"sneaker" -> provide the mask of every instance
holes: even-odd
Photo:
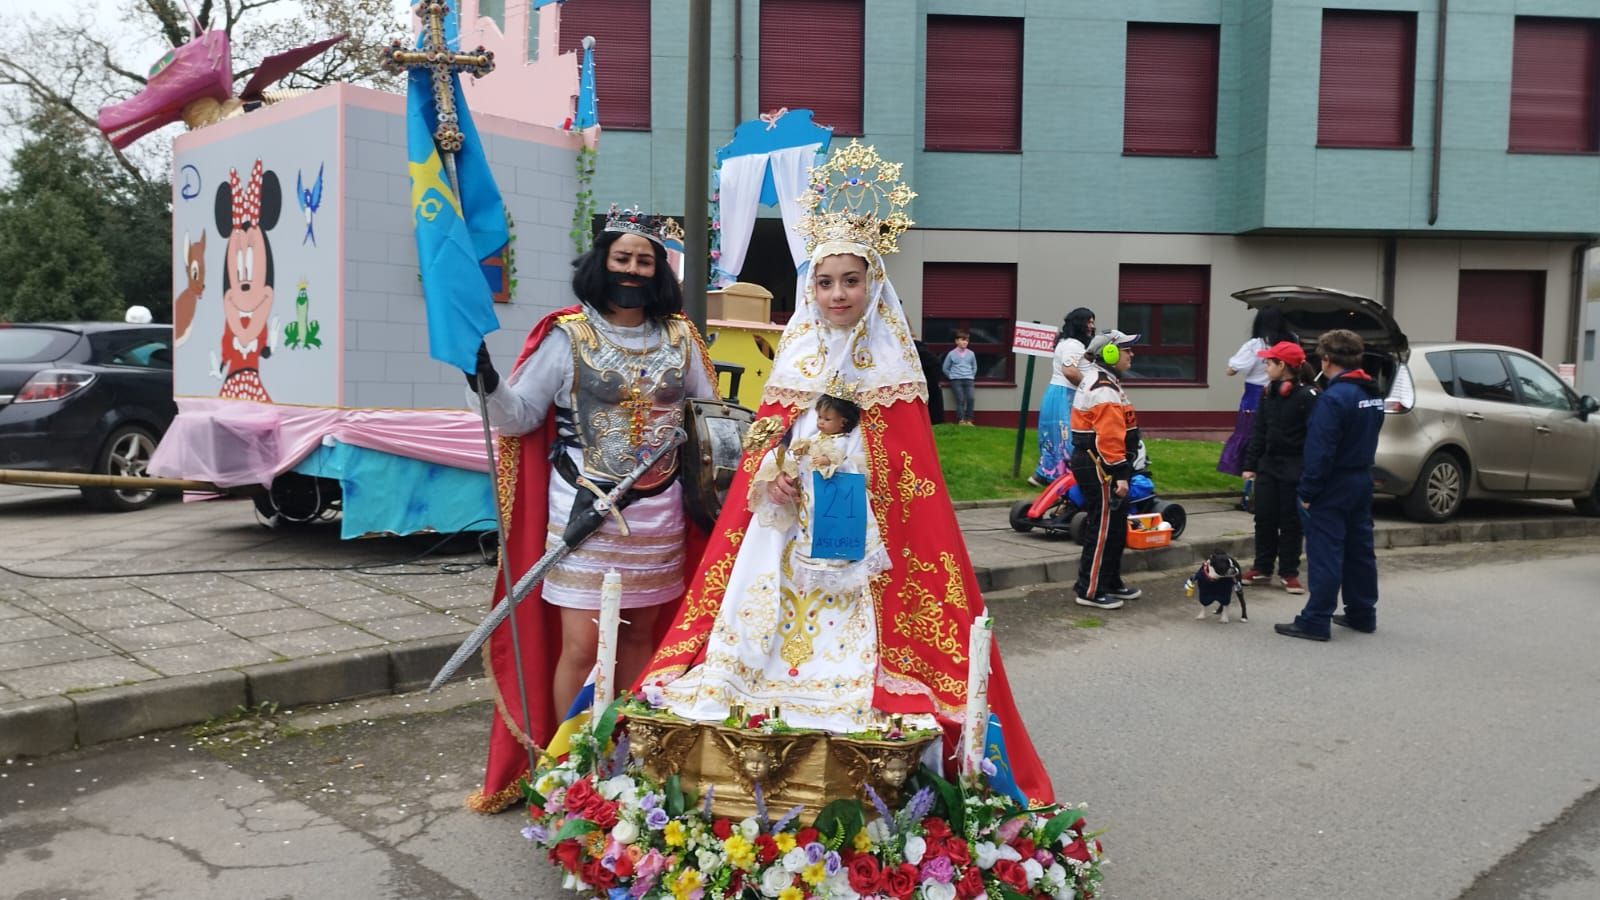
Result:
[[[1295,595],[1305,594],[1305,589],[1297,576],[1286,576],[1281,579],[1281,583],[1285,591],[1290,594]]]
[[[1140,588],[1125,586],[1119,589],[1113,589],[1106,591],[1106,597],[1113,598],[1122,601],[1127,601],[1137,599],[1143,594]]]
[[[1075,603],[1082,606],[1109,610],[1120,609],[1124,604],[1123,600],[1108,596],[1103,596],[1091,599],[1075,595]]]
[[[1045,487],[1047,483],[1041,480],[1035,475],[1030,475],[1027,479],[1027,483],[1035,487],[1041,488]]]
[[[1244,572],[1241,579],[1244,584],[1259,584],[1271,582],[1271,573],[1264,573],[1253,567]]]
[[[1330,636],[1323,634],[1317,634],[1304,629],[1296,622],[1277,624],[1274,627],[1276,634],[1320,642],[1326,642],[1330,640]]]

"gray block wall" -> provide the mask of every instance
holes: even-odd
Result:
[[[344,236],[344,363],[343,406],[351,408],[464,408],[464,384],[458,371],[429,357],[425,315],[413,231],[404,116],[350,105],[345,112],[345,168],[343,183],[347,208]],[[577,187],[575,151],[496,134],[496,119],[481,116],[478,125],[503,200],[511,214],[516,285],[511,302],[495,306],[502,328],[487,339],[500,370],[508,372],[530,328],[547,312],[571,303],[570,264],[575,253],[569,235]]]

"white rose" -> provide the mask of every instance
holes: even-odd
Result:
[[[1005,845],[998,848],[998,858],[1014,861],[1021,861],[1020,853],[1013,847],[1009,845]]]
[[[723,860],[719,853],[711,850],[701,850],[697,852],[697,860],[698,868],[703,872],[715,872],[721,868]]]
[[[981,869],[988,870],[1001,858],[999,848],[992,843],[985,841],[977,843],[973,848],[975,860]]]
[[[920,836],[913,835],[906,840],[904,850],[904,857],[907,862],[913,865],[919,865],[926,851],[926,840]]]
[[[931,880],[922,882],[922,897],[926,900],[955,900],[957,894],[955,886],[951,884],[944,884]]]
[[[762,875],[761,882],[761,890],[765,896],[775,898],[781,893],[783,889],[791,884],[794,875],[780,866],[775,866],[767,869]]]
[[[782,859],[783,868],[790,874],[799,874],[809,863],[806,853],[802,848],[796,847],[784,855]]]
[[[611,831],[611,836],[617,843],[625,845],[633,843],[639,837],[639,827],[629,818],[624,817],[619,819],[617,823]]]
[[[1044,867],[1036,860],[1031,858],[1023,861],[1022,865],[1027,877],[1027,883],[1031,887],[1037,884],[1044,875]]]
[[[606,800],[617,800],[634,788],[633,779],[626,775],[619,775],[601,782],[598,786],[598,791]]]
[[[583,891],[587,886],[576,874],[568,873],[563,876],[563,889],[573,891]]]
[[[826,878],[821,886],[824,896],[832,900],[858,900],[862,896],[852,888],[849,882],[848,868],[842,867],[837,871]]]
[[[1068,877],[1066,869],[1057,862],[1053,862],[1045,872],[1045,879],[1051,891],[1059,890],[1060,886],[1065,885]]]
[[[1076,900],[1077,894],[1075,887],[1069,883],[1064,883],[1057,888],[1052,895],[1053,900]]]
[[[739,831],[742,837],[753,842],[760,833],[760,827],[755,818],[751,817],[745,819],[739,823]]]
[[[868,824],[866,828],[869,839],[875,844],[882,844],[888,842],[891,836],[891,833],[887,824],[882,819],[877,819]]]

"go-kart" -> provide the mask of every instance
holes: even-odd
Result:
[[[1067,470],[1044,489],[1036,499],[1019,501],[1010,509],[1009,522],[1014,531],[1025,533],[1037,528],[1049,535],[1068,534],[1076,543],[1083,544],[1088,514],[1083,511],[1082,494],[1071,471]],[[1153,481],[1146,470],[1135,474],[1130,482],[1128,496],[1121,501],[1130,504],[1130,514],[1158,513],[1171,527],[1174,540],[1181,536],[1186,524],[1186,512],[1180,504],[1157,497]]]

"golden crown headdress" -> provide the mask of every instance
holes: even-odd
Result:
[[[896,252],[898,237],[914,223],[904,211],[916,194],[900,179],[902,164],[887,162],[880,158],[873,147],[852,139],[848,145],[834,151],[827,162],[811,169],[809,190],[800,200],[804,211],[798,228],[809,254],[824,242],[841,241],[869,246],[882,256]]]
[[[827,396],[846,401],[859,406],[861,392],[859,380],[846,380],[839,371],[835,371],[826,383],[823,393]]]

